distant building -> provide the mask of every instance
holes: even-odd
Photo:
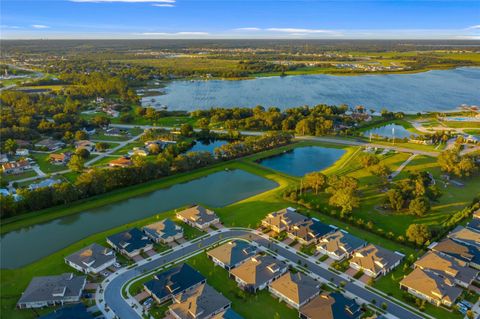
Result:
[[[28,308],[39,308],[48,306],[61,305],[68,303],[78,302],[86,283],[86,276],[75,276],[71,273],[65,273],[65,274],[54,276],[34,277],[18,302],[17,307],[21,309]]]
[[[365,246],[366,242],[358,238],[343,231],[337,231],[327,235],[321,239],[317,245],[317,249],[321,254],[326,254],[330,257],[335,260],[341,260],[345,258],[349,258],[355,251]]]
[[[57,179],[50,179],[50,178],[41,181],[37,183],[33,183],[28,186],[28,189],[31,190],[35,190],[41,188],[47,187],[51,187],[55,185],[55,184],[59,184],[63,182],[62,181]]]
[[[20,148],[16,150],[15,155],[18,156],[27,156],[29,155],[29,151],[28,149]]]
[[[68,163],[71,157],[71,153],[67,152],[68,153],[61,153],[59,154],[55,153],[49,154],[49,161],[53,164],[64,165]]]
[[[269,255],[260,256],[252,257],[248,260],[230,271],[230,275],[234,277],[240,288],[250,292],[256,292],[257,290],[261,290],[265,288],[273,281],[278,278],[287,271],[287,266],[284,262],[280,261]]]
[[[178,225],[170,219],[165,219],[158,222],[143,227],[143,230],[148,237],[155,242],[160,243],[169,243],[179,239],[183,238],[183,229]]]
[[[130,151],[129,150],[128,155],[131,156],[136,156],[134,155],[141,156],[148,156],[149,154],[148,150],[147,150],[144,148],[139,147],[135,147]]]
[[[48,138],[35,143],[35,147],[39,148],[46,149],[49,151],[55,151],[65,146],[65,143],[61,141],[55,140]]]
[[[133,165],[132,159],[124,157],[120,157],[120,158],[110,161],[108,165],[111,167],[129,167]]]
[[[7,163],[9,162],[9,158],[8,158],[7,154],[0,154],[0,163],[2,164]]]
[[[114,137],[122,136],[123,134],[122,130],[118,128],[114,127],[107,129],[104,134],[106,136],[116,136]]]
[[[330,294],[321,294],[299,309],[299,317],[302,319],[359,319],[362,315],[361,307],[353,300],[349,299],[338,293],[332,293]]]
[[[192,207],[191,207],[177,213],[176,212],[176,217],[186,223],[194,227],[202,229],[206,229],[211,225],[216,224],[220,222],[219,218],[213,211],[201,206],[197,205]]]
[[[173,304],[169,306],[169,312],[174,318],[181,319],[204,319],[211,318],[218,314],[222,313],[230,308],[231,302],[225,297],[210,286],[206,284],[202,284],[193,290],[188,291],[174,296],[174,300]]]
[[[75,147],[77,150],[80,149],[85,149],[90,152],[94,151],[95,149],[95,143],[88,140],[81,140],[75,142]]]
[[[102,246],[98,244],[94,243],[66,257],[65,258],[65,262],[69,265],[77,270],[87,274],[90,273],[97,274],[109,267],[113,265],[116,261],[115,253],[110,249]]]
[[[399,264],[404,257],[405,256],[397,252],[392,252],[381,247],[370,244],[356,251],[350,261],[350,267],[355,269],[364,271],[365,274],[373,278],[375,278],[381,275],[385,275],[399,265]]]
[[[450,279],[442,277],[434,273],[423,270],[417,267],[413,272],[406,276],[400,283],[400,288],[415,296],[438,306],[443,305],[450,307],[454,304],[456,299],[461,295],[462,289],[455,287],[454,283]]]
[[[90,126],[86,126],[82,128],[82,131],[88,134],[88,135],[92,135],[96,133],[96,127],[89,125]]]
[[[212,249],[207,252],[208,257],[216,264],[227,270],[230,270],[236,267],[255,255],[257,251],[256,247],[245,241],[241,240],[233,240]]]
[[[129,229],[131,230],[118,233],[114,235],[107,237],[107,243],[113,247],[117,251],[131,258],[137,256],[143,251],[147,251],[153,248],[153,244],[144,233],[140,230],[136,228]]]
[[[194,289],[199,286],[206,283],[206,279],[196,270],[187,264],[182,264],[182,265],[154,275],[153,279],[144,284],[145,291],[149,294],[160,304],[170,299],[175,295]]]
[[[19,174],[32,168],[30,164],[27,160],[21,160],[14,162],[10,162],[3,164],[2,165],[2,172],[6,174]]]
[[[294,274],[291,272],[287,272],[274,281],[269,286],[269,290],[272,294],[293,307],[297,309],[306,304],[320,293],[320,283],[312,278],[305,275],[299,272]]]

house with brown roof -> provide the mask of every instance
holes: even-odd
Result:
[[[19,174],[32,168],[30,164],[27,160],[18,160],[20,161],[10,162],[1,165],[2,171],[3,173],[8,174]]]
[[[124,157],[120,157],[120,158],[110,161],[108,165],[111,167],[128,167],[133,165],[132,159]]]
[[[299,317],[302,319],[357,319],[361,317],[362,313],[361,308],[354,300],[346,298],[342,294],[338,293],[324,294],[322,293],[303,306],[299,310]]]
[[[169,314],[178,319],[208,319],[213,317],[216,315],[224,312],[230,308],[231,302],[225,297],[206,283],[199,286],[195,289],[178,294],[173,297],[173,304],[169,306]]]
[[[350,267],[359,271],[362,270],[367,275],[373,278],[376,278],[381,275],[384,275],[399,265],[404,256],[403,254],[396,252],[392,252],[379,246],[370,244],[360,249],[355,252],[350,260]]]
[[[349,258],[355,251],[365,246],[366,242],[346,232],[338,230],[333,233],[327,235],[320,239],[317,245],[317,250],[323,254],[327,254],[331,258],[335,260],[341,260],[345,258]]]
[[[183,231],[182,227],[178,225],[170,219],[164,219],[160,221],[143,227],[143,231],[149,238],[155,242],[160,243],[170,243],[176,240],[183,238]]]
[[[400,288],[405,291],[419,298],[427,301],[437,306],[442,304],[449,307],[453,305],[455,301],[462,293],[462,289],[455,287],[454,283],[448,278],[444,278],[432,272],[425,271],[420,268],[416,268],[413,272],[406,276],[400,283]]]
[[[210,259],[216,264],[227,270],[230,270],[238,266],[246,261],[250,258],[256,255],[257,250],[256,247],[245,241],[241,240],[234,240],[228,242],[208,251],[207,254]]]
[[[215,212],[199,205],[191,207],[177,213],[176,212],[176,217],[186,223],[192,226],[203,230],[207,228],[212,225],[219,223],[220,221],[219,217],[215,213]]]
[[[312,219],[306,219],[308,220],[295,224],[288,228],[287,233],[288,237],[293,239],[304,245],[307,245],[318,242],[316,241],[326,235],[335,231],[335,228],[329,225],[323,223],[319,221]]]
[[[55,153],[51,153],[53,154],[49,154],[49,161],[53,164],[57,164],[62,165],[67,164],[70,159],[71,155],[70,153],[59,153],[61,154]]]
[[[475,246],[467,245],[460,243],[448,238],[446,238],[440,242],[431,244],[429,248],[433,251],[440,253],[441,255],[445,255],[450,256],[460,261],[464,262],[469,266],[476,269],[480,269],[480,249]]]
[[[268,284],[269,284],[286,272],[288,268],[284,262],[280,261],[269,255],[265,255],[263,256],[258,256],[252,257],[248,260],[230,271],[230,275],[234,277],[240,288],[252,292],[266,288]]]
[[[453,240],[464,244],[469,245],[475,246],[480,248],[480,232],[475,231],[471,229],[463,227],[464,226],[457,226],[456,228],[447,235],[447,237]]]
[[[94,151],[95,149],[95,143],[91,141],[87,140],[79,140],[74,143],[77,150],[80,149],[85,149],[90,152]]]
[[[293,307],[297,309],[306,304],[320,293],[320,283],[312,278],[303,274],[300,272],[295,273],[287,272],[274,281],[269,286],[269,290],[272,294]]]
[[[269,213],[262,221],[262,226],[270,229],[277,233],[288,230],[289,228],[299,224],[308,220],[309,218],[296,212],[296,209],[292,208],[293,207],[288,207],[283,209],[276,212]]]
[[[434,252],[429,251],[413,264],[415,268],[419,268],[423,270],[432,272],[444,278],[448,278],[456,284],[462,287],[468,288],[480,273],[478,271],[468,267],[465,263],[457,260],[451,257]]]

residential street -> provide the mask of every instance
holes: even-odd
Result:
[[[324,281],[331,282],[337,285],[341,282],[345,283],[344,289],[348,293],[356,296],[362,300],[367,301],[375,300],[377,305],[387,303],[387,312],[397,318],[406,319],[419,319],[427,317],[426,315],[421,316],[417,315],[404,307],[385,298],[376,293],[371,289],[367,289],[364,284],[352,279],[350,281],[343,275],[339,275],[316,263],[310,258],[303,257],[290,247],[285,248],[282,244],[278,244],[271,241],[264,235],[256,231],[247,229],[233,229],[226,228],[209,234],[209,236],[193,243],[187,243],[176,247],[173,251],[166,254],[153,257],[154,260],[141,262],[139,265],[130,269],[123,269],[116,274],[111,275],[102,285],[104,288],[104,293],[97,293],[97,304],[107,318],[114,318],[114,314],[121,319],[141,318],[141,316],[122,295],[122,287],[129,281],[135,278],[178,259],[190,255],[199,250],[212,245],[217,242],[227,239],[236,238],[242,238],[254,241],[258,245],[264,248],[273,250],[278,254],[277,258],[284,259],[293,263],[301,262],[315,276],[321,277]],[[105,303],[111,311],[105,312]]]

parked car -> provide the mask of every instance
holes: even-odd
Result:
[[[123,266],[119,263],[117,262],[112,265],[117,268],[121,268]]]
[[[153,302],[153,298],[149,297],[151,298],[146,299],[143,303],[144,308],[148,309],[152,306]]]
[[[102,275],[106,277],[107,277],[111,274],[109,273],[111,272],[106,271],[102,272]]]

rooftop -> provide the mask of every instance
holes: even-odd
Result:
[[[64,258],[65,259],[85,269],[90,267],[93,268],[97,268],[115,259],[115,253],[110,249],[95,243],[90,245]]]
[[[480,233],[470,229],[462,227],[463,226],[457,226],[453,231],[448,234],[448,238],[465,243],[465,244],[472,245],[479,247],[480,247]]]
[[[109,241],[119,248],[123,249],[128,252],[132,252],[136,250],[141,249],[152,243],[148,239],[144,233],[137,228],[132,228],[130,230],[115,234],[111,236],[107,237]]]
[[[154,238],[161,238],[166,239],[177,235],[183,232],[182,228],[170,219],[165,219],[158,222],[148,225],[143,228],[144,231]]]
[[[255,255],[256,253],[256,248],[247,242],[240,240],[234,240],[217,247],[207,252],[208,255],[220,261],[224,264],[228,266],[233,266],[246,259]]]
[[[294,274],[292,272],[288,272],[283,275],[271,283],[270,287],[279,293],[295,303],[300,305],[318,293],[320,284],[312,278],[305,275],[299,272]]]
[[[50,313],[46,315],[39,317],[39,319],[92,319],[94,318],[91,313],[88,312],[84,304],[80,303],[64,307],[57,309]]]
[[[177,213],[177,215],[179,215],[188,220],[201,224],[210,222],[218,218],[216,214],[212,211],[202,206],[198,205],[191,207]]]
[[[432,247],[432,250],[446,254],[460,260],[467,262],[471,262],[480,263],[480,249],[475,246],[471,246],[457,242],[451,239],[447,238]]]
[[[327,251],[333,253],[337,255],[342,255],[346,253],[349,254],[355,250],[365,245],[366,243],[365,241],[348,233],[344,232],[339,230],[331,234],[326,235],[320,242],[318,245]]]
[[[300,308],[300,313],[307,317],[309,319],[353,319],[360,318],[361,314],[360,306],[358,305],[352,300],[345,297],[339,293],[334,293],[330,294],[322,294],[316,297],[304,306]]]
[[[284,262],[279,261],[273,257],[268,255],[253,257],[244,263],[231,271],[231,274],[239,278],[247,284],[252,286],[257,287],[267,282],[281,273],[286,270],[287,266]]]
[[[477,277],[478,271],[473,269],[466,266],[464,262],[460,262],[453,258],[454,257],[443,256],[435,252],[430,251],[425,254],[418,260],[415,262],[415,266],[420,268],[424,270],[430,270],[444,277],[449,277],[454,278],[461,281],[469,283]]]
[[[352,263],[355,263],[363,268],[371,271],[377,273],[382,269],[394,264],[404,257],[393,252],[378,246],[372,245],[374,244],[370,244],[365,247],[358,250],[354,255],[351,260]]]

